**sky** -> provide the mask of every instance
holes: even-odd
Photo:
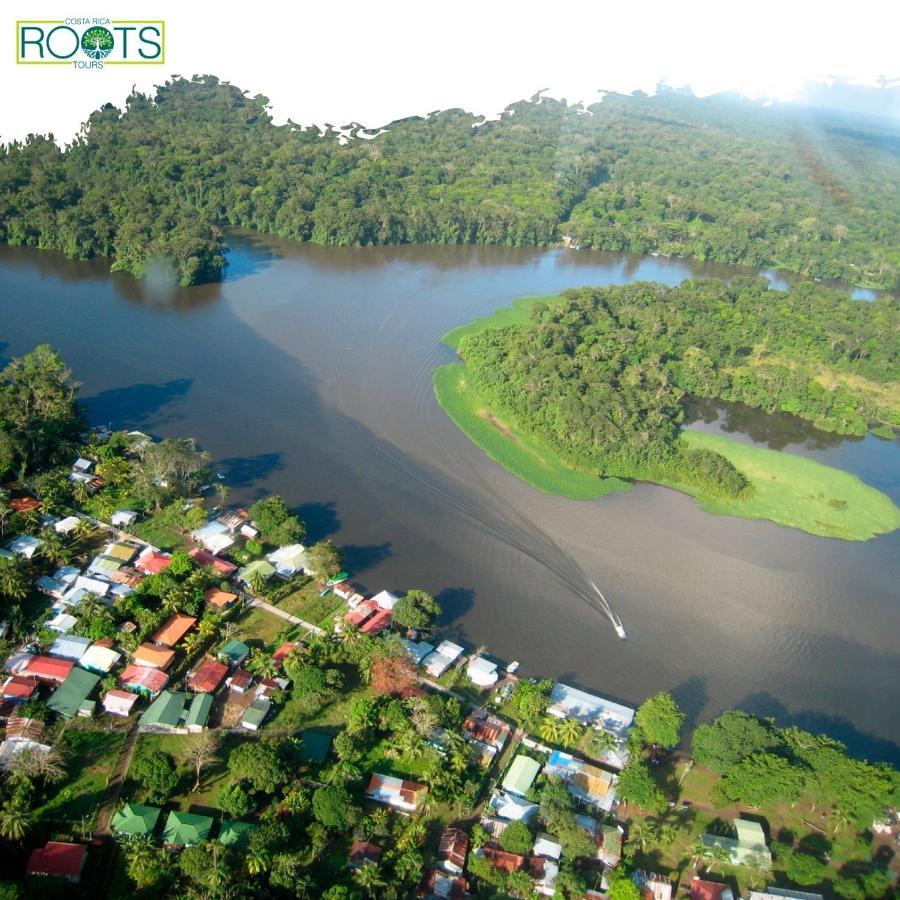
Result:
[[[510,103],[546,88],[552,96],[591,103],[605,90],[652,92],[660,81],[674,87],[690,86],[700,96],[731,89],[753,97],[795,98],[803,94],[809,81],[838,78],[871,85],[900,76],[900,1],[858,0],[851,4],[829,0],[726,0],[686,2],[646,0],[538,2],[530,0],[434,0],[330,3],[216,2],[197,0],[117,0],[109,10],[91,0],[48,2],[37,0],[4,0],[0,17],[11,40],[0,42],[0,141],[19,139],[32,132],[52,132],[61,143],[70,139],[91,111],[107,101],[120,106],[133,87],[147,91],[173,75],[214,74],[251,92],[269,96],[276,121],[342,125],[356,120],[371,128],[398,118],[456,106],[491,117]],[[16,66],[12,37],[16,20],[110,15],[118,19],[166,19],[166,62],[164,66],[105,66],[102,70],[76,71],[71,66]]]

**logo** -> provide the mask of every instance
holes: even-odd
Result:
[[[64,65],[78,69],[101,69],[108,65],[130,65],[165,64],[165,23],[161,20],[112,20],[104,17],[86,18],[79,17],[56,20],[21,20],[16,22],[16,63],[28,65]]]

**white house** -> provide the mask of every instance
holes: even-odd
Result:
[[[39,591],[55,599],[61,599],[67,591],[67,585],[63,582],[42,574],[34,583],[35,588]]]
[[[86,650],[80,659],[79,663],[82,667],[95,672],[103,674],[107,674],[118,664],[122,657],[121,654],[109,647],[98,645],[93,645]]]
[[[490,687],[496,683],[498,679],[497,664],[490,661],[482,657],[476,657],[471,657],[467,666],[467,675],[470,681],[481,687]]]
[[[268,561],[275,569],[277,574],[288,579],[296,574],[307,570],[309,564],[304,545],[298,543],[281,547],[266,557]]]
[[[78,527],[81,520],[76,516],[68,516],[56,522],[53,527],[56,532],[61,535],[66,536],[74,532]]]
[[[107,713],[127,718],[130,714],[134,705],[139,698],[137,694],[128,691],[117,689],[112,689],[105,694],[102,700],[102,705]]]
[[[58,569],[53,575],[54,579],[61,581],[70,586],[80,574],[80,570],[78,567],[71,565],[64,565]]]
[[[44,542],[30,535],[21,535],[12,541],[9,546],[9,550],[14,554],[30,559],[40,550]]]
[[[424,660],[426,670],[432,677],[439,678],[464,652],[462,647],[445,639],[437,647],[435,651]]]
[[[433,645],[423,641],[417,643],[407,639],[401,639],[402,642],[410,656],[415,666],[420,665],[424,659],[432,653],[434,649]]]
[[[192,538],[201,544],[213,554],[218,554],[232,545],[234,541],[228,526],[216,518],[191,533]]]
[[[118,527],[127,527],[133,524],[138,519],[138,514],[131,510],[121,509],[114,512],[111,519],[111,525]]]
[[[79,457],[73,464],[72,468],[77,471],[87,473],[93,466],[93,461]]]
[[[400,598],[394,594],[386,590],[383,590],[372,598],[372,602],[383,609],[392,610]]]
[[[100,598],[105,597],[110,588],[110,582],[98,578],[94,578],[87,576],[78,576],[75,580],[72,587],[73,590],[82,590],[94,594]]]
[[[69,632],[76,624],[77,620],[74,616],[61,612],[56,616],[45,623],[45,627],[62,634]]]
[[[62,635],[54,641],[49,650],[49,655],[66,659],[70,659],[76,662],[80,660],[87,650],[91,643],[89,638],[73,635]]]

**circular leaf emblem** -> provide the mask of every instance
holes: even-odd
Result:
[[[112,50],[114,45],[114,41],[113,34],[106,27],[97,26],[89,28],[82,36],[81,43],[81,47],[87,56],[98,61],[108,56]]]

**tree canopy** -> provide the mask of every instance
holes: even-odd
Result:
[[[422,590],[410,590],[396,603],[393,609],[393,619],[396,623],[406,627],[424,631],[430,630],[436,623],[441,613],[441,608],[438,602],[429,594]]]
[[[637,710],[635,719],[643,737],[648,743],[668,748],[674,747],[678,744],[681,728],[685,717],[675,701],[668,692],[662,692],[646,700]]]

